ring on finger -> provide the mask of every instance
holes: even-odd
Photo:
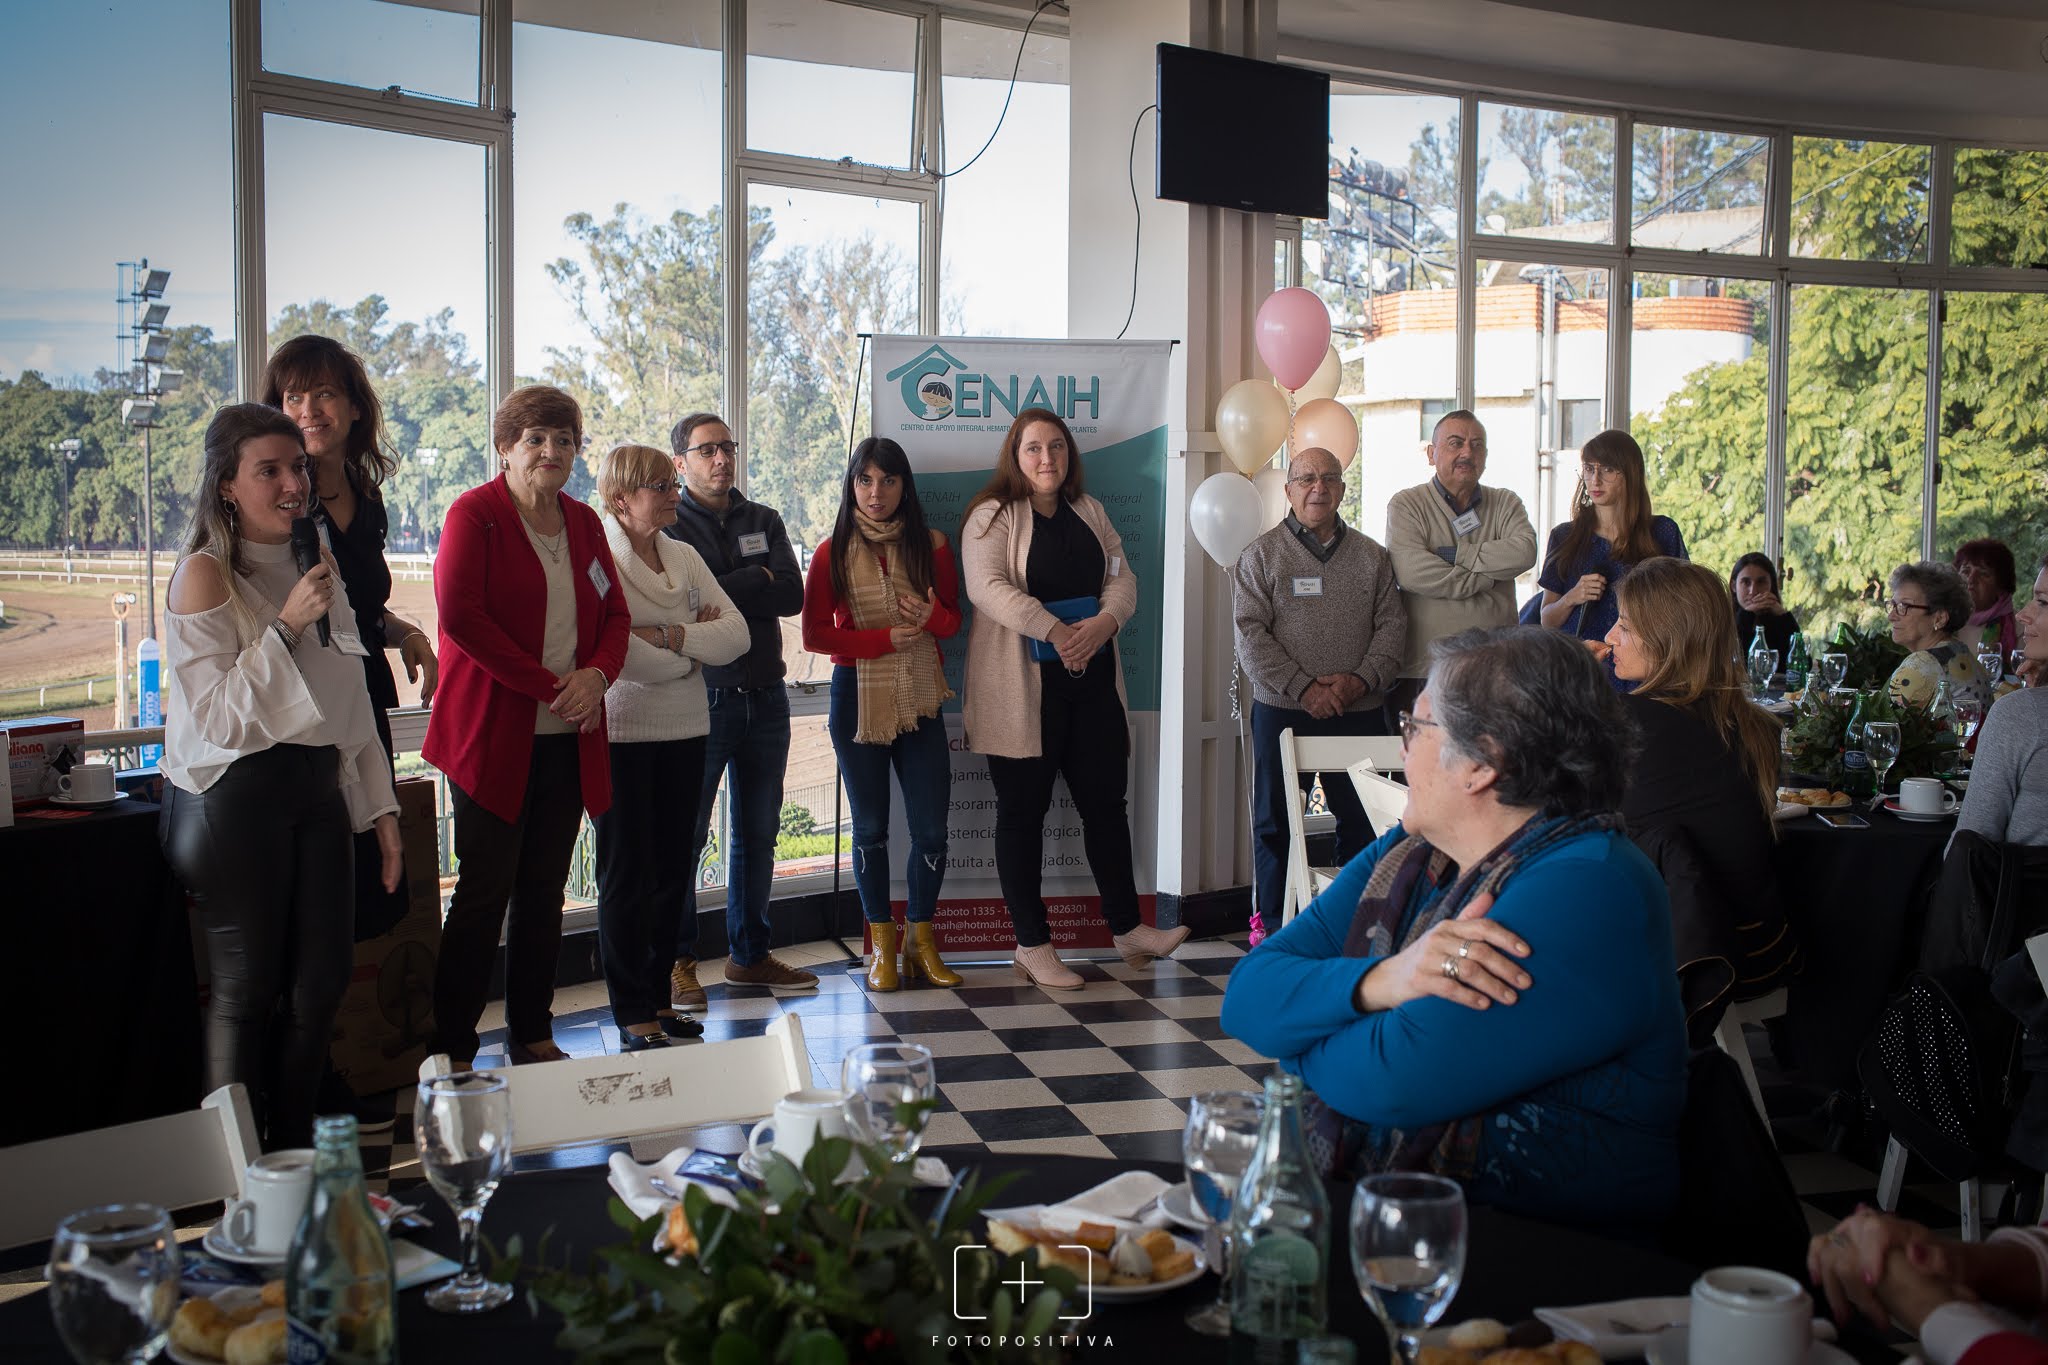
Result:
[[[1446,953],[1441,970],[1443,975],[1454,980],[1458,978],[1458,959],[1454,956]]]
[[[1472,941],[1468,939],[1462,942],[1458,950],[1457,955],[1458,959],[1464,959],[1469,957],[1472,945]]]

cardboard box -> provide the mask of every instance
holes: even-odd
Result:
[[[432,993],[441,933],[440,865],[434,782],[428,778],[397,783],[409,902],[403,919],[389,932],[355,945],[354,971],[335,1021],[330,1048],[331,1065],[359,1096],[414,1086],[433,1031]]]
[[[0,734],[6,737],[13,807],[40,802],[57,793],[56,776],[85,759],[83,722],[76,718],[48,716],[0,721]]]

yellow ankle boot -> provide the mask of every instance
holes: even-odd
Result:
[[[908,924],[908,935],[903,954],[903,975],[910,980],[922,976],[934,986],[953,987],[962,984],[962,978],[945,965],[935,942],[933,927],[930,922],[916,922]]]
[[[894,992],[900,988],[897,955],[897,928],[893,922],[870,925],[873,941],[873,954],[867,974],[867,983],[870,990],[878,992]]]

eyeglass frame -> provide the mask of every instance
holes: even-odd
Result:
[[[740,451],[739,444],[731,439],[723,442],[707,442],[685,448],[682,453],[685,457],[695,455],[708,461],[714,454],[721,453],[736,461]]]
[[[633,486],[638,491],[650,491],[660,493],[674,492],[680,494],[686,486],[683,480],[678,479],[651,483],[641,483]]]
[[[1340,490],[1345,487],[1345,479],[1341,473],[1334,474],[1313,474],[1301,476],[1289,476],[1286,481],[1288,485],[1308,490],[1318,485],[1335,488]]]
[[[1404,754],[1412,744],[1418,731],[1424,728],[1443,728],[1443,723],[1431,719],[1419,717],[1409,710],[1397,711],[1397,726]]]
[[[1579,470],[1580,483],[1600,482],[1604,483],[1613,478],[1622,477],[1624,472],[1619,466],[1581,459]],[[1588,478],[1588,471],[1592,471],[1592,477]]]
[[[1907,602],[1897,598],[1893,597],[1886,600],[1884,606],[1888,615],[1905,615],[1911,611],[1918,610],[1931,612],[1935,609],[1933,605]]]

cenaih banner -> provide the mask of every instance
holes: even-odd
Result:
[[[1118,639],[1132,733],[1129,799],[1138,888],[1148,923],[1154,910],[1168,375],[1171,343],[881,335],[874,338],[873,433],[901,443],[911,461],[928,522],[957,547],[965,505],[990,477],[1004,436],[1018,412],[1040,406],[1059,414],[1073,434],[1082,466],[1084,490],[1107,508],[1139,588],[1139,612]],[[984,758],[967,750],[957,699],[945,706],[953,763],[947,875],[934,924],[948,956],[986,958],[1014,947],[1013,930],[998,885],[994,852],[995,797]],[[1056,947],[1112,951],[1082,847],[1080,822],[1062,781],[1047,817],[1043,855],[1044,895]],[[947,680],[956,694],[962,691],[969,626],[943,645]],[[892,801],[891,851],[899,858],[910,848],[900,800]],[[907,891],[898,865],[892,893],[900,906]],[[962,590],[961,606],[971,624],[973,609]]]

